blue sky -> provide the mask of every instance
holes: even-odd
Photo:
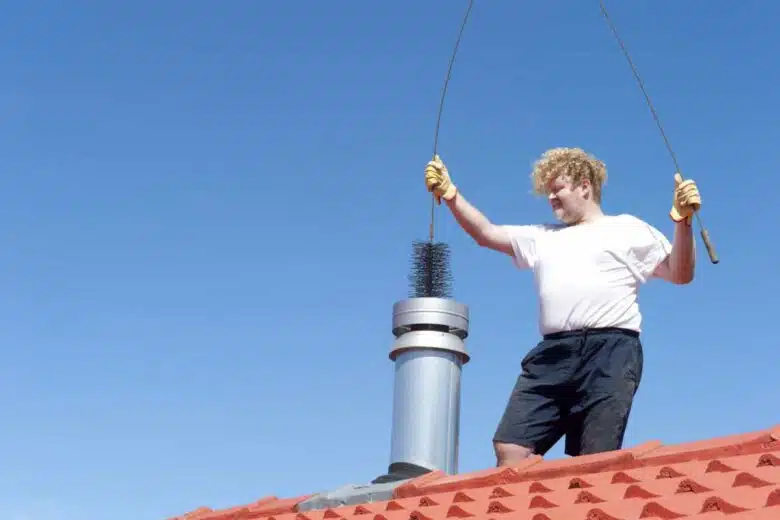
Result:
[[[430,157],[439,89],[466,2],[249,1],[5,2],[0,17],[0,232],[5,246],[0,249],[0,409],[5,417],[0,432],[0,517],[9,520],[156,520],[206,505],[225,508],[272,494],[292,496],[370,480],[386,470],[389,455],[392,379],[390,319],[393,301],[404,298],[411,241],[426,238],[429,203],[421,171]],[[773,24],[779,8],[757,0],[674,3],[640,0],[610,8],[650,90],[687,176],[699,181],[704,203],[702,215],[723,261],[714,267],[701,252],[695,284],[681,288],[654,281],[643,290],[645,372],[627,437],[628,446],[652,439],[677,442],[769,427],[778,415],[761,403],[779,392],[776,332],[776,224],[780,219],[776,157],[780,39]],[[529,165],[546,147],[583,146],[609,164],[605,211],[634,213],[668,234],[673,166],[629,70],[594,1],[516,2],[477,2],[456,63],[442,126],[440,150],[462,192],[497,223],[534,223],[551,218],[545,201],[530,196]],[[491,439],[524,353],[537,342],[536,306],[530,274],[516,271],[507,257],[476,247],[441,206],[436,236],[452,245],[456,298],[472,308],[471,361],[463,372],[461,472],[493,466]]]

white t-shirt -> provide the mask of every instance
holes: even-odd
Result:
[[[618,327],[640,331],[642,319],[638,304],[638,288],[653,276],[653,272],[671,251],[671,245],[667,238],[655,228],[634,216],[623,214],[612,216],[605,216],[590,223],[570,226],[552,224],[538,225],[502,226],[510,235],[514,253],[513,262],[519,269],[532,269],[538,293],[539,311],[539,328],[542,335],[554,332],[587,328]]]

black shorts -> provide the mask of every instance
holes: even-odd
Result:
[[[548,335],[524,357],[521,363],[522,372],[518,378],[494,437],[495,442],[522,445],[543,456],[562,436],[566,435],[565,454],[572,456],[621,449],[631,407],[642,376],[643,352],[638,332],[623,329],[608,328],[565,332]]]

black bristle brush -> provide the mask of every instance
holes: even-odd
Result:
[[[447,298],[451,297],[452,278],[450,266],[450,251],[447,243],[427,241],[418,241],[413,243],[413,251],[409,281],[410,297],[426,297]]]
[[[436,198],[434,194],[431,201],[429,236],[429,241],[417,241],[413,243],[413,251],[409,279],[410,297],[424,297],[451,298],[452,280],[453,280],[450,267],[450,252],[449,247],[445,242],[434,242],[434,221]],[[446,77],[441,94],[434,137],[433,156],[437,158],[438,137],[443,106],[452,69],[462,36],[473,5],[473,0],[469,0],[459,33],[450,59]]]

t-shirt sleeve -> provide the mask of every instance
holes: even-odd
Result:
[[[501,227],[508,232],[513,250],[513,255],[512,260],[515,266],[521,269],[526,269],[533,268],[537,259],[536,248],[537,240],[542,231],[543,227],[536,225],[504,225]]]
[[[635,219],[635,229],[633,233],[635,237],[631,252],[632,261],[637,272],[641,278],[643,283],[648,281],[652,276],[658,266],[668,257],[672,250],[672,246],[669,240],[657,229],[649,224],[638,219]]]

